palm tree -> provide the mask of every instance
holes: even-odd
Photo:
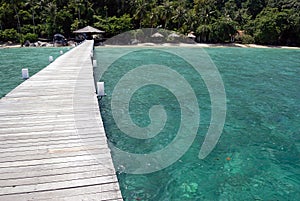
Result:
[[[80,23],[81,17],[81,10],[82,4],[81,0],[75,0],[74,4],[75,8],[75,13],[76,11],[78,15],[78,19]]]
[[[147,15],[147,19],[149,20],[151,28],[154,28],[152,27],[157,26],[159,19],[159,12],[158,14],[157,8],[155,8],[148,14]]]
[[[197,15],[194,11],[193,9],[189,9],[187,12],[185,20],[185,24],[189,26],[187,27],[186,25],[186,28],[189,29],[184,31],[193,31],[197,28],[198,24],[198,20]]]
[[[195,2],[193,10],[196,16],[197,17],[195,17],[197,29],[196,27],[196,32],[199,38],[197,39],[201,42],[209,42],[211,38],[211,36],[212,24],[215,17],[214,15],[218,13],[216,13],[216,9],[214,6],[214,2],[212,1],[199,0],[195,0]]]
[[[181,28],[180,27],[183,23],[187,16],[186,13],[187,15],[187,10],[185,6],[185,1],[178,1],[175,9],[174,12],[172,19],[176,24],[177,22],[177,29]]]
[[[14,0],[11,0],[11,5],[12,3],[13,7],[17,20],[17,29],[20,34],[21,31],[21,25],[18,10],[17,12],[17,8],[18,2]]]
[[[56,31],[56,22],[57,8],[56,4],[52,2],[51,2],[49,3],[48,3],[44,10],[44,16],[46,16],[46,22],[48,26],[48,37]]]
[[[35,25],[36,27],[35,20],[35,10],[37,7],[37,0],[28,0],[25,2],[25,6],[29,6],[30,8],[30,10],[32,14],[33,30],[34,34],[35,32]]]
[[[144,17],[146,16],[147,12],[147,8],[149,4],[147,1],[148,0],[134,0],[132,1],[131,1],[134,8],[135,13],[133,14],[133,18],[137,20],[139,20],[139,28],[143,27],[142,26],[142,22]]]
[[[84,14],[86,9],[89,9],[90,5],[93,5],[91,4],[86,0],[71,0],[69,3],[69,7],[73,10],[74,8],[74,15],[77,15],[77,18],[79,22],[80,24],[83,18],[84,19],[83,13]]]
[[[164,0],[164,1],[161,5],[157,7],[158,9],[159,14],[160,18],[164,21],[164,28],[168,28],[169,22],[172,18],[174,13],[174,7],[173,2],[171,2],[168,0]]]

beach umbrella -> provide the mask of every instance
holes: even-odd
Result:
[[[196,38],[196,37],[192,32],[188,34],[187,37],[192,38]]]
[[[181,37],[179,35],[175,33],[172,33],[167,36],[170,38],[176,38]]]
[[[151,36],[151,37],[156,38],[160,38],[165,37],[163,35],[157,32],[158,33],[156,33],[152,35]]]
[[[83,28],[72,32],[75,33],[83,33],[94,34],[98,34],[106,32],[101,30],[100,30],[90,26],[87,26]]]

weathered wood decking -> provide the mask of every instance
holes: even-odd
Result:
[[[86,42],[64,54],[44,69],[20,85],[0,100],[0,201],[37,200],[70,200],[74,201],[113,200],[122,200],[118,182],[116,177],[101,118],[94,86],[92,61],[90,56],[93,46],[93,41]]]

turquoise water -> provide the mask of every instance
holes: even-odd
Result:
[[[157,136],[147,139],[137,139],[124,134],[115,123],[112,113],[111,103],[113,90],[120,79],[128,72],[141,65],[157,63],[168,66],[184,77],[190,84],[196,94],[201,115],[197,135],[192,145],[184,155],[175,163],[159,171],[147,174],[130,174],[115,163],[124,200],[132,201],[137,200],[170,201],[199,200],[207,200],[211,201],[220,200],[264,200],[273,201],[300,200],[300,101],[300,51],[283,49],[211,48],[205,49],[220,72],[225,86],[227,107],[226,120],[221,137],[213,151],[203,161],[198,158],[199,149],[202,144],[210,122],[211,113],[209,93],[203,81],[185,60],[165,52],[161,49],[96,48],[96,52],[101,80],[105,82],[106,96],[99,102],[107,136],[112,145],[131,153],[149,153],[162,149],[174,139],[180,124],[181,109],[177,99],[169,90],[157,85],[151,85],[143,86],[133,94],[129,103],[129,109],[132,121],[140,127],[144,127],[151,123],[148,113],[151,107],[158,104],[163,105],[168,118],[164,127]],[[108,69],[102,69],[103,65],[113,61],[115,56],[128,50],[132,51],[112,63]],[[192,48],[185,48],[185,52],[196,51]]]
[[[49,64],[48,57],[52,55],[55,60],[60,54],[60,50],[64,50],[62,51],[65,52],[69,49],[65,47],[61,48],[10,48],[0,49],[0,99],[17,86],[24,81],[21,73],[22,68],[28,68],[30,77],[45,67]]]

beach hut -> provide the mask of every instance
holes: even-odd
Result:
[[[151,35],[152,38],[163,38],[164,36],[158,32],[154,33],[156,34]]]
[[[156,43],[162,43],[164,40],[163,41],[164,37],[161,33],[157,32],[151,35],[151,39],[152,37],[151,42]]]
[[[86,39],[93,39],[93,35],[98,34],[102,34],[106,32],[101,30],[100,30],[90,26],[87,26],[85,27],[75,31],[72,32],[76,34],[81,34],[85,36]]]
[[[181,37],[179,35],[175,33],[172,33],[167,36],[170,38],[176,38]]]
[[[170,33],[167,38],[167,41],[172,43],[176,43],[181,42],[181,36],[179,34],[175,33]]]

